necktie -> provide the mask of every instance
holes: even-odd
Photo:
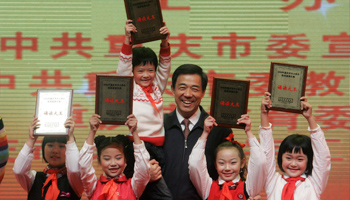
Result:
[[[189,119],[184,119],[183,122],[184,126],[185,124],[184,134],[185,140],[186,140],[190,132],[189,127],[190,122]]]
[[[282,193],[282,200],[294,200],[294,195],[295,185],[298,180],[304,181],[306,179],[304,178],[303,178],[299,176],[300,177],[290,178],[285,178],[282,176],[287,182],[284,186]]]
[[[219,200],[233,200],[232,196],[230,192],[229,187],[230,186],[234,184],[231,180],[230,182],[226,182],[224,183],[222,188],[221,193]]]
[[[42,188],[42,195],[43,197],[45,188],[49,183],[51,180],[51,184],[48,189],[45,196],[45,200],[48,200],[57,199],[60,193],[60,190],[58,189],[57,182],[57,174],[62,174],[62,175],[66,174],[66,167],[64,167],[58,170],[51,169],[48,165],[44,170],[44,173],[50,174],[47,178]]]

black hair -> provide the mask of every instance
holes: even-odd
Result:
[[[103,135],[98,135],[100,136],[95,137],[94,141],[96,145],[98,156],[98,161],[100,164],[100,158],[102,150],[106,148],[107,147],[114,147],[118,149],[125,154],[125,150],[129,144],[130,142],[128,138],[124,135],[120,135],[120,134],[114,137],[107,137]]]
[[[240,159],[241,159],[241,163],[243,163],[243,159],[246,159],[246,157],[243,150],[239,144],[230,142],[231,141],[227,141],[223,142],[219,145],[218,146],[215,150],[215,165],[216,167],[216,162],[217,154],[220,150],[230,148],[236,148],[238,150]],[[247,170],[247,166],[245,162],[244,164],[244,167],[240,170],[239,174],[242,180],[245,181],[246,179]]]
[[[313,167],[312,163],[313,159],[313,152],[311,142],[311,140],[309,136],[298,134],[294,134],[287,136],[281,143],[279,148],[277,160],[279,167],[282,172],[284,172],[282,165],[282,156],[285,152],[292,153],[298,153],[302,151],[302,153],[306,155],[308,160],[307,162],[307,166],[305,172],[306,175],[311,175]]]
[[[134,67],[138,66],[139,65],[143,65],[149,64],[154,65],[155,69],[156,72],[158,64],[158,59],[156,54],[155,53],[151,48],[145,47],[134,47],[132,50],[132,55],[133,53],[132,60],[132,66],[134,71]]]
[[[53,143],[55,142],[67,144],[67,137],[65,136],[45,136],[42,143],[42,157],[47,164],[48,162],[45,157],[45,145],[48,143]]]
[[[201,78],[202,93],[203,92],[206,90],[208,79],[207,75],[203,72],[202,68],[197,65],[191,64],[184,64],[180,66],[179,66],[174,72],[172,76],[172,87],[175,91],[176,82],[178,78],[180,75],[195,74],[199,75]]]

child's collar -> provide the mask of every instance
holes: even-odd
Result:
[[[238,174],[236,178],[231,181],[234,183],[236,183],[240,181],[241,179],[240,175]],[[225,184],[223,183],[225,182],[219,175],[218,180],[219,185]]]
[[[108,176],[104,171],[102,175],[108,178],[113,178],[111,179],[117,178],[121,178],[119,177],[125,176],[124,173],[122,173],[118,176],[112,177]]]
[[[291,177],[287,174],[285,173],[283,174],[284,178],[289,178]],[[300,177],[305,178],[307,178],[307,176],[304,172],[301,176],[300,174]]]

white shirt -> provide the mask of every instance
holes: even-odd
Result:
[[[206,140],[199,139],[193,148],[193,149],[189,158],[189,168],[190,178],[198,193],[202,199],[208,199],[210,191],[213,181],[209,174],[207,170],[206,158],[204,153],[205,151]],[[264,153],[259,143],[255,137],[248,139],[250,148],[250,155],[248,167],[248,172],[246,180],[246,190],[249,196],[254,196],[258,195],[263,188],[265,183],[266,175],[266,158]],[[232,182],[238,182],[240,179],[239,174]],[[224,181],[219,177],[219,184],[223,184]]]
[[[25,143],[23,147],[17,157],[14,164],[13,171],[18,182],[22,187],[24,189],[29,193],[35,180],[36,172],[35,170],[31,170],[31,166],[34,155],[33,154],[35,148],[31,148]],[[76,194],[76,195],[80,197],[84,191],[80,176],[80,170],[78,162],[79,156],[79,151],[77,147],[75,142],[66,145],[66,160],[65,164],[67,169],[67,175],[70,185]]]
[[[312,174],[306,177],[305,181],[296,181],[296,187],[294,193],[294,200],[316,200],[320,199],[320,196],[324,190],[327,184],[328,179],[331,166],[331,159],[330,152],[325,139],[324,134],[319,125],[318,128],[311,130],[309,129],[311,136],[311,142],[314,155],[313,156],[313,167]],[[272,134],[271,123],[269,127],[260,127],[260,133],[261,145],[264,150],[266,154],[267,164],[267,176],[265,188],[265,191],[269,200],[280,200],[282,196],[283,186],[287,183],[282,177],[282,175],[276,172],[275,149],[274,140]]]
[[[144,142],[138,145],[133,144],[134,148],[135,164],[134,169],[134,173],[131,181],[131,185],[135,195],[137,199],[141,196],[144,190],[150,179],[149,171],[150,167],[149,160],[150,156],[145,147]],[[81,169],[81,176],[85,192],[87,197],[90,198],[94,193],[96,189],[96,186],[98,179],[95,173],[95,169],[93,167],[93,157],[94,153],[95,145],[90,145],[85,142],[80,152],[79,158],[79,162]]]
[[[198,110],[189,118],[190,123],[189,126],[189,130],[191,131],[196,123],[199,121],[200,116],[201,112],[198,106]],[[184,123],[182,123],[185,118],[178,112],[178,109],[176,109],[176,115],[182,128],[182,132],[183,131],[185,130],[185,126]]]

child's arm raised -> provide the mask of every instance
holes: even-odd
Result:
[[[87,141],[86,139],[87,144],[92,145],[94,145],[94,139],[97,131],[99,127],[99,125],[103,122],[99,119],[101,118],[98,114],[94,114],[90,119],[89,121],[90,127],[89,135],[88,136]]]
[[[208,116],[204,122],[204,127],[203,132],[201,136],[193,148],[188,161],[189,167],[189,172],[190,178],[198,193],[202,199],[207,199],[209,195],[212,183],[213,182],[209,175],[207,168],[207,163],[205,155],[205,151],[206,141],[211,130],[212,130],[213,126],[217,126],[217,124],[215,120],[212,116]]]
[[[307,97],[303,97],[299,100],[301,100],[301,108],[304,112],[302,114],[308,122],[310,134],[313,153],[313,156],[312,167],[313,165],[312,174],[309,176],[315,187],[315,192],[320,196],[326,187],[328,180],[331,167],[331,157],[329,149],[323,132],[319,126],[316,122],[314,117],[312,114],[312,107],[307,101]]]
[[[40,126],[38,118],[34,116],[32,122],[30,123],[29,130],[29,136],[26,143],[25,144],[19,153],[16,159],[14,164],[13,171],[18,182],[22,187],[24,189],[28,192],[29,192],[34,182],[36,171],[32,170],[31,169],[31,165],[34,155],[33,156],[34,149],[34,145],[38,137],[39,136],[34,136],[34,130],[38,128]]]
[[[125,29],[125,44],[130,45],[131,43],[131,34],[132,32],[135,33],[137,32],[136,27],[135,27],[133,23],[132,25],[132,20],[128,19],[126,22]]]
[[[271,108],[272,104],[271,99],[270,100],[271,94],[269,92],[265,92],[264,95],[263,100],[262,98],[261,109],[261,126],[264,127],[268,127],[270,126],[268,116],[269,110],[267,109]]]
[[[272,107],[271,106],[271,101],[270,96],[272,95],[268,92],[265,92],[261,104],[261,125],[259,129],[260,144],[266,156],[266,175],[265,190],[268,195],[272,192],[274,184],[273,180],[276,170],[275,151],[275,147],[274,140],[272,134],[272,130],[270,122],[269,124],[269,120],[268,116],[269,112],[268,108]]]
[[[159,66],[156,73],[155,82],[157,82],[159,86],[159,88],[162,94],[163,94],[164,91],[167,85],[168,79],[171,69],[171,57],[170,46],[168,41],[170,37],[170,31],[167,26],[165,22],[163,22],[164,26],[160,29],[160,33],[167,36],[166,37],[166,38],[161,40],[161,46],[159,54]]]
[[[249,142],[250,150],[250,155],[248,167],[248,172],[246,180],[246,191],[248,192],[249,196],[254,197],[258,195],[264,187],[266,179],[266,157],[263,150],[255,136],[253,134],[251,130],[251,119],[250,119],[248,114],[243,114],[241,118],[237,120],[237,124],[246,124],[245,129],[246,134]]]
[[[74,133],[73,135],[75,125],[75,121],[74,121],[72,116],[70,116],[66,121],[64,125],[65,125],[66,128],[69,128],[65,155],[66,153],[66,160],[65,164],[67,169],[67,176],[70,184],[75,193],[76,193],[80,198],[84,190],[80,175],[79,158],[79,151],[75,142]]]
[[[97,131],[99,127],[100,123],[102,123],[98,114],[94,114],[90,119],[89,121],[90,125],[90,129],[89,134],[81,150],[80,151],[79,158],[79,162],[81,173],[81,178],[86,196],[89,198],[93,195],[96,189],[97,179],[94,168],[93,167],[93,158],[95,146],[94,142],[94,138]]]
[[[302,114],[308,122],[310,129],[314,129],[318,128],[318,126],[312,114],[312,106],[307,102],[307,98],[306,97],[302,97],[300,98],[301,104],[301,110],[303,111]]]
[[[166,48],[170,47],[169,46],[168,39],[169,41],[170,36],[170,32],[168,28],[167,27],[165,22],[163,22],[163,24],[164,26],[160,28],[160,34],[165,35],[167,36],[165,38],[161,40],[161,47]]]
[[[132,114],[127,117],[128,121],[124,124],[129,127],[129,131],[132,133],[134,141],[133,148],[134,146],[134,154],[135,158],[134,173],[131,182],[132,188],[137,199],[138,198],[142,195],[142,194],[148,183],[150,179],[150,172],[149,174],[150,166],[150,156],[144,144],[140,139],[137,132],[136,133],[137,125],[137,121],[136,117]]]
[[[137,121],[136,117],[132,114],[131,113],[128,117],[127,115],[127,120],[125,124],[126,125],[128,126],[130,134],[131,133],[132,133],[134,141],[134,143],[138,145],[138,144],[142,144],[141,140],[140,140],[139,136],[136,131],[137,129]]]
[[[119,75],[133,75],[132,70],[133,70],[132,65],[132,46],[130,41],[131,37],[131,32],[137,32],[136,27],[132,24],[132,20],[128,19],[127,21],[126,19],[125,32],[125,42],[123,43],[119,58],[118,67],[116,73]]]

